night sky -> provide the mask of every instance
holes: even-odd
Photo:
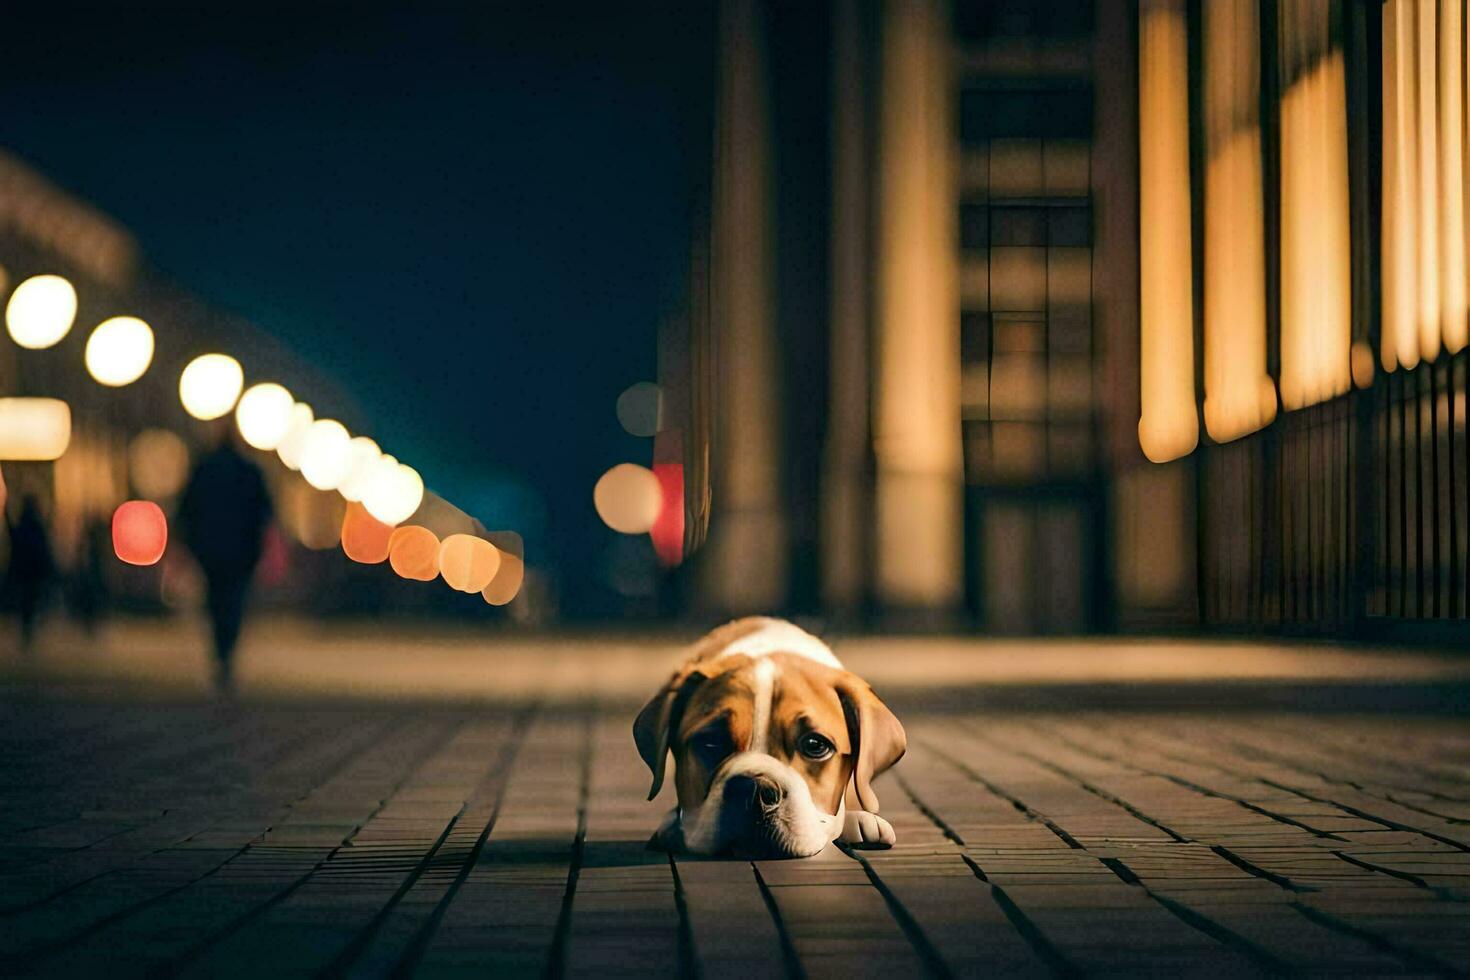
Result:
[[[33,9],[20,18],[9,12],[0,45],[0,143],[132,229],[149,263],[206,301],[249,318],[340,382],[365,412],[370,435],[423,472],[429,486],[490,524],[525,531],[533,561],[555,568],[570,612],[600,604],[599,567],[610,537],[591,507],[591,487],[602,470],[621,460],[649,462],[649,443],[622,434],[614,415],[615,397],[627,384],[655,377],[657,322],[681,304],[688,244],[688,168],[706,165],[687,141],[690,67],[702,49],[693,18],[676,5],[613,12],[603,5],[526,5],[396,13],[187,10]]]

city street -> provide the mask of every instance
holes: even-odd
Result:
[[[7,779],[0,796],[0,971],[7,975],[691,975],[1251,974],[1289,972],[1435,975],[1470,966],[1470,731],[1462,717],[1470,665],[1425,654],[1259,646],[1187,644],[854,639],[835,648],[886,695],[909,730],[909,754],[877,786],[900,841],[891,851],[829,851],[810,860],[755,862],[670,859],[643,846],[670,801],[644,802],[648,778],[629,737],[633,711],[678,657],[677,637],[571,636],[547,639],[373,631],[271,622],[247,637],[239,698],[208,699],[188,630],[117,627],[85,673],[60,636],[36,665],[5,661],[0,743]]]

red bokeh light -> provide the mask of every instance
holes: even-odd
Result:
[[[661,506],[659,515],[649,533],[658,559],[666,567],[676,566],[682,563],[685,529],[684,494],[684,475],[682,463],[654,463],[653,470],[661,488]]]
[[[160,507],[151,501],[134,500],[123,503],[115,511],[112,521],[112,536],[115,553],[120,560],[133,565],[146,566],[156,564],[164,553],[167,542],[167,520]]]

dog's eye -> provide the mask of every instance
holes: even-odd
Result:
[[[797,747],[802,756],[813,761],[822,761],[832,756],[835,751],[835,747],[828,739],[821,735],[813,732],[804,733],[799,739]]]

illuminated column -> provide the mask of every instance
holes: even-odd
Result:
[[[888,0],[883,15],[880,114],[875,431],[877,540],[875,578],[877,597],[888,607],[941,610],[956,605],[962,594],[962,469],[959,388],[960,363],[957,282],[956,199],[953,181],[954,125],[951,109],[946,7],[940,0]]]
[[[1440,258],[1437,88],[1436,83],[1438,46],[1436,32],[1436,0],[1417,0],[1415,8],[1417,86],[1418,174],[1418,327],[1421,358],[1433,361],[1440,349]]]
[[[869,278],[871,270],[868,228],[869,211],[868,120],[859,0],[839,0],[834,9],[831,195],[831,304],[829,410],[824,463],[824,497],[822,511],[822,587],[824,603],[833,608],[851,608],[865,601],[870,565],[871,509],[867,484],[869,441]]]
[[[1438,38],[1438,110],[1440,208],[1441,332],[1445,347],[1453,354],[1465,346],[1467,338],[1467,284],[1464,197],[1463,89],[1464,73],[1464,24],[1461,4],[1452,2],[1441,5]]]
[[[1416,241],[1417,175],[1414,89],[1415,77],[1413,0],[1391,0],[1382,7],[1383,42],[1382,107],[1383,128],[1382,151],[1382,189],[1381,270],[1382,294],[1381,363],[1387,372],[1402,366],[1413,369],[1418,363]]]
[[[780,501],[778,415],[780,406],[776,355],[769,114],[760,5],[754,0],[731,0],[721,5],[721,36],[712,227],[712,316],[717,345],[717,402],[710,532],[704,555],[704,592],[710,604],[727,612],[768,611],[785,605],[788,571],[786,532]]]
[[[1188,139],[1188,39],[1184,0],[1141,0],[1139,13],[1140,359],[1140,402],[1139,441],[1147,458],[1160,463],[1189,454],[1198,442],[1198,423],[1194,386],[1194,311]]]
[[[1217,443],[1239,438],[1270,423],[1276,414],[1276,388],[1266,372],[1266,322],[1263,182],[1259,109],[1260,83],[1258,0],[1214,0],[1204,5],[1204,89],[1205,141],[1204,235],[1204,419],[1208,433]]]
[[[1281,279],[1280,380],[1282,405],[1290,411],[1345,393],[1350,385],[1350,243],[1347,168],[1346,89],[1343,51],[1333,40],[1332,8],[1315,0],[1283,0],[1278,10],[1283,92],[1280,103],[1281,189],[1280,275]],[[1437,290],[1433,309],[1437,338],[1438,310]],[[1429,240],[1437,248],[1437,235]]]

